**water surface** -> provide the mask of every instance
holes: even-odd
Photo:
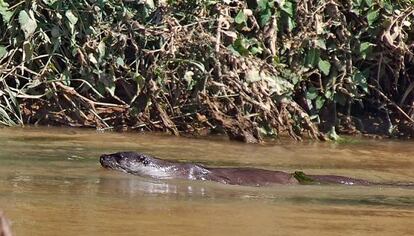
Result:
[[[97,161],[100,154],[126,150],[143,152],[168,159],[197,162],[213,166],[243,166],[289,171],[301,170],[310,174],[336,174],[382,182],[414,182],[414,142],[374,140],[365,140],[352,144],[341,144],[306,142],[301,143],[284,140],[265,145],[246,145],[219,139],[198,139],[180,138],[154,134],[102,133],[86,130],[40,128],[10,129],[2,128],[0,132],[0,206],[11,220],[15,235],[201,235],[410,235],[414,233],[414,190],[406,188],[347,186],[288,186],[256,187],[229,186],[216,183],[178,180],[163,181],[139,177],[102,169]]]

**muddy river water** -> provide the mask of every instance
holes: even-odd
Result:
[[[0,207],[11,221],[14,235],[184,235],[319,235],[414,235],[414,188],[366,186],[282,186],[260,187],[229,186],[217,183],[177,180],[167,181],[144,178],[107,170],[100,167],[98,160],[100,154],[127,150],[143,152],[167,159],[196,162],[211,166],[252,167],[289,171],[301,170],[310,174],[336,174],[382,182],[414,182],[414,142],[406,141],[363,140],[356,143],[340,144],[282,140],[266,145],[246,145],[219,139],[192,139],[150,134],[101,133],[91,130],[36,128],[1,128],[0,133]]]

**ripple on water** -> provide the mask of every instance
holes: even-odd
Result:
[[[141,151],[169,159],[191,161],[217,166],[247,166],[289,171],[302,170],[306,173],[317,174],[337,174],[385,182],[409,182],[414,180],[414,160],[411,156],[414,151],[414,146],[407,142],[370,141],[364,140],[356,144],[336,145],[312,142],[294,143],[282,140],[275,145],[245,145],[224,141],[180,138],[161,135],[145,135],[105,133],[83,130],[41,128],[37,129],[0,129],[0,205],[12,221],[16,235],[55,235],[58,228],[60,235],[227,235],[233,234],[244,235],[369,235],[379,231],[384,235],[411,235],[414,216],[414,190],[409,188],[368,186],[281,186],[261,187],[229,186],[216,183],[178,180],[163,181],[133,176],[101,169],[98,160],[99,154],[126,150]]]

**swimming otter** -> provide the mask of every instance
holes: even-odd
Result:
[[[302,172],[288,173],[280,171],[275,171],[252,168],[214,168],[192,163],[183,163],[172,161],[163,160],[152,156],[133,152],[119,152],[117,153],[101,155],[100,160],[101,165],[105,168],[117,170],[136,175],[143,176],[147,176],[159,179],[174,179],[205,180],[218,182],[226,184],[237,185],[260,186],[275,184],[334,184],[357,185],[369,185],[373,183],[365,180],[333,175],[306,175]]]

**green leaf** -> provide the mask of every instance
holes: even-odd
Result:
[[[249,40],[243,37],[238,37],[235,42],[231,45],[230,50],[232,50],[232,49],[240,55],[247,55],[249,54],[249,50],[248,49],[250,45],[249,44]]]
[[[51,6],[55,3],[59,1],[58,0],[43,0],[43,2],[49,6]]]
[[[296,171],[295,170],[294,177],[300,184],[314,184],[315,182],[315,180],[308,176],[304,173],[301,171]]]
[[[63,84],[68,85],[66,86],[70,86],[71,82],[71,76],[69,71],[68,70],[67,68],[61,75],[61,77]]]
[[[311,86],[307,92],[306,97],[307,99],[312,101],[313,100],[318,97],[319,92],[315,89],[317,88],[312,87]]]
[[[235,47],[236,46],[230,45],[227,47],[235,56],[240,57],[241,55]]]
[[[323,106],[326,100],[323,96],[318,96],[315,101],[315,105],[317,110],[320,110]]]
[[[324,60],[320,60],[318,64],[319,69],[321,70],[324,75],[328,76],[330,72],[331,64],[330,65],[329,61]]]
[[[75,25],[77,23],[78,19],[72,12],[71,10],[67,10],[65,13],[66,18],[68,19],[71,24]]]
[[[394,5],[391,3],[387,1],[385,1],[384,4],[383,8],[388,14],[392,14],[394,10]]]
[[[326,45],[325,40],[321,39],[316,40],[316,43],[315,43],[318,48],[325,50],[327,49]]]
[[[88,57],[89,61],[96,65],[97,63],[98,65],[98,62],[94,55],[91,53],[87,55],[89,56]]]
[[[376,45],[369,42],[363,42],[362,44],[361,42],[360,49],[360,53],[361,53],[367,50],[373,45]]]
[[[334,95],[333,91],[331,90],[326,90],[324,93],[325,98],[331,100],[333,99]]]
[[[116,62],[117,65],[120,66],[124,66],[125,63],[124,62],[123,58],[119,57],[117,57]]]
[[[4,46],[0,46],[0,59],[1,59],[7,54],[7,50]]]
[[[246,22],[247,21],[247,17],[244,13],[242,9],[240,12],[239,10],[239,12],[235,18],[235,21],[237,24],[241,24]]]
[[[289,17],[288,16],[287,23],[287,25],[290,33],[296,26],[296,23],[293,18]]]
[[[364,0],[367,7],[371,8],[372,6],[372,0]]]
[[[319,61],[320,59],[320,54],[318,49],[312,48],[311,48],[306,55],[305,60],[305,66],[310,67],[315,67]]]
[[[328,133],[328,137],[332,140],[336,141],[340,139],[340,137],[341,136],[337,135],[335,128],[335,126],[332,126],[330,131]]]
[[[257,0],[258,9],[262,11],[266,9],[268,9],[268,4],[269,0],[259,0],[258,2]]]
[[[369,42],[364,42],[362,43],[361,44],[359,49],[359,53],[360,53],[362,58],[365,59],[366,59],[367,55],[368,55],[372,52],[373,46],[374,46],[376,45]]]
[[[367,14],[367,18],[368,24],[370,26],[378,19],[379,15],[379,10],[373,10],[375,11],[371,11]]]
[[[259,46],[255,47],[257,46],[255,46],[251,48],[250,51],[253,55],[260,54],[263,52],[263,48]]]
[[[289,15],[291,17],[295,16],[294,15],[294,4],[293,6],[292,2],[290,2],[286,1],[285,4],[284,3],[281,7],[282,11],[283,11]]]
[[[0,14],[4,21],[4,22],[9,23],[11,18],[13,14],[14,13],[10,11],[8,7],[9,7],[9,4],[5,2],[2,0],[0,0]]]
[[[65,13],[66,18],[70,21],[68,23],[71,30],[71,33],[74,34],[75,26],[78,21],[78,18],[73,14],[71,10],[67,10]]]
[[[35,31],[37,27],[37,23],[35,19],[34,14],[32,10],[31,11],[30,9],[28,14],[25,10],[21,10],[19,14],[19,18],[18,20],[21,27],[21,29],[24,33],[25,37],[25,39],[29,38]]]
[[[288,81],[284,78],[277,76],[264,76],[263,78],[267,83],[269,87],[269,90],[270,94],[275,94],[279,96],[291,94],[292,90],[293,92],[294,85]]]
[[[365,75],[359,71],[358,71],[353,75],[352,80],[354,81],[355,85],[359,86],[364,92],[368,93],[368,86],[367,79]]]
[[[268,8],[264,10],[260,13],[260,25],[262,26],[266,25],[269,21],[272,15],[271,9],[269,8]]]

